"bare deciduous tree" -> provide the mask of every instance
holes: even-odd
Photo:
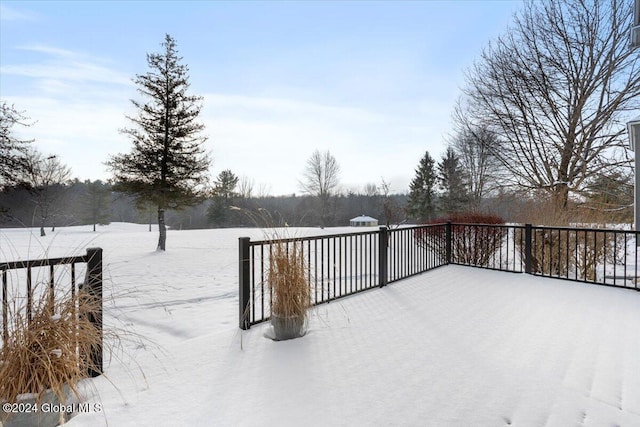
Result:
[[[11,185],[15,184],[26,170],[27,166],[27,159],[29,147],[32,140],[27,140],[19,139],[14,133],[14,125],[26,127],[31,126],[23,112],[16,110],[13,105],[9,105],[5,100],[0,103],[0,188],[6,185]]]
[[[249,199],[253,196],[255,184],[255,181],[251,178],[245,175],[244,175],[239,178],[237,189],[240,198]]]
[[[468,73],[465,93],[470,122],[495,134],[500,142],[492,146],[492,151],[509,173],[512,183],[521,188],[543,190],[550,195],[556,207],[562,210],[566,208],[571,193],[582,193],[592,178],[599,173],[609,174],[627,161],[623,151],[625,129],[623,125],[632,110],[640,109],[640,56],[629,49],[629,27],[631,23],[631,3],[627,0],[554,0],[538,1],[528,0],[508,32],[484,50],[479,60]]]
[[[47,222],[50,218],[55,217],[56,211],[56,207],[60,205],[60,199],[63,195],[65,188],[65,184],[71,177],[71,171],[69,167],[64,164],[55,156],[51,155],[46,157],[36,150],[32,149],[28,151],[26,159],[27,164],[27,168],[21,179],[27,184],[29,191],[33,196],[33,201],[36,206],[36,210],[34,214],[38,216],[40,221],[40,236],[46,236],[44,228]]]
[[[330,199],[339,185],[339,177],[340,167],[334,156],[328,150],[322,153],[317,149],[307,161],[303,174],[303,178],[299,183],[304,192],[311,195],[317,196],[321,206],[322,224],[323,227],[327,225]]]
[[[378,186],[374,183],[366,183],[364,187],[364,194],[368,197],[375,197],[379,195],[379,191]]]
[[[474,208],[478,208],[483,198],[490,194],[500,186],[499,179],[501,166],[492,149],[497,145],[497,136],[488,129],[474,126],[465,120],[466,116],[457,108],[454,115],[457,126],[456,134],[449,141],[450,146],[455,152],[465,173],[469,201]]]
[[[391,228],[395,223],[396,227],[405,221],[404,214],[404,209],[400,206],[398,204],[391,193],[391,183],[382,178],[381,181],[380,189],[382,200],[382,209],[385,220],[385,224],[387,228]]]

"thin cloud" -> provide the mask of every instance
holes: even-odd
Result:
[[[130,85],[131,81],[129,76],[119,71],[100,64],[100,59],[69,50],[40,45],[33,46],[22,46],[17,49],[46,54],[46,58],[38,63],[21,64],[0,66],[0,74],[15,75],[40,79],[46,79],[50,81],[73,81],[96,82],[123,85]]]
[[[28,45],[24,46],[19,46],[17,49],[48,54],[48,55],[58,57],[64,57],[69,58],[78,57],[79,53],[70,50],[53,47],[49,46],[41,45]]]
[[[8,7],[5,5],[0,5],[0,21],[4,22],[13,21],[35,21],[39,19],[35,15],[23,12],[13,8]]]
[[[0,67],[0,73],[3,74],[45,79],[66,81],[70,80],[75,81],[89,81],[125,85],[130,84],[130,78],[123,74],[113,70],[93,64],[78,62],[65,63],[67,64],[55,63],[31,64],[4,66]]]

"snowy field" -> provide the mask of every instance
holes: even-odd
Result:
[[[505,426],[640,426],[640,292],[457,266],[449,266],[312,309],[308,334],[300,339],[276,343],[268,338],[269,324],[262,324],[245,331],[238,330],[238,237],[264,238],[260,230],[227,229],[168,232],[167,253],[154,252],[158,232],[149,233],[144,225],[112,224],[92,234],[89,227],[60,228],[43,239],[25,229],[0,229],[0,261],[84,254],[86,247],[103,247],[105,267],[105,325],[136,333],[126,337],[118,354],[107,355],[106,375],[86,382],[87,400],[100,403],[103,411],[78,414],[67,424],[72,427],[119,426]],[[350,228],[296,229],[297,236],[354,231]]]

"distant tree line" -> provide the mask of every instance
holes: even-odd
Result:
[[[245,196],[241,194],[231,171],[223,171],[218,178],[232,178],[228,182],[217,181],[213,193],[195,205],[178,210],[166,210],[166,225],[172,229],[187,229],[221,227],[288,226],[347,226],[351,218],[364,214],[375,217],[384,225],[388,219],[393,224],[406,219],[403,210],[408,196],[401,194],[368,194],[351,192],[333,195],[327,204],[326,212],[319,210],[317,197],[310,195],[269,196]],[[53,185],[48,188],[47,209],[49,215],[42,217],[39,200],[30,189],[20,186],[9,186],[0,191],[0,227],[42,227],[48,230],[57,226],[86,225],[92,230],[112,222],[156,223],[156,212],[153,206],[139,204],[134,196],[115,190],[115,186],[99,181],[82,181],[75,179]],[[264,221],[255,221],[261,217]],[[396,206],[390,210],[389,205]]]

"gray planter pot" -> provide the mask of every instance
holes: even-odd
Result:
[[[51,390],[47,390],[36,405],[37,397],[32,397],[21,399],[15,404],[10,405],[11,411],[7,412],[4,404],[0,410],[0,419],[3,427],[55,427],[69,420],[71,414],[66,412],[66,408],[71,406],[69,399],[63,405],[57,396]],[[70,396],[70,390],[65,386],[66,395]]]
[[[304,336],[306,329],[306,316],[296,317],[282,317],[275,315],[271,315],[271,322],[275,335],[275,340],[278,341],[286,340]]]

